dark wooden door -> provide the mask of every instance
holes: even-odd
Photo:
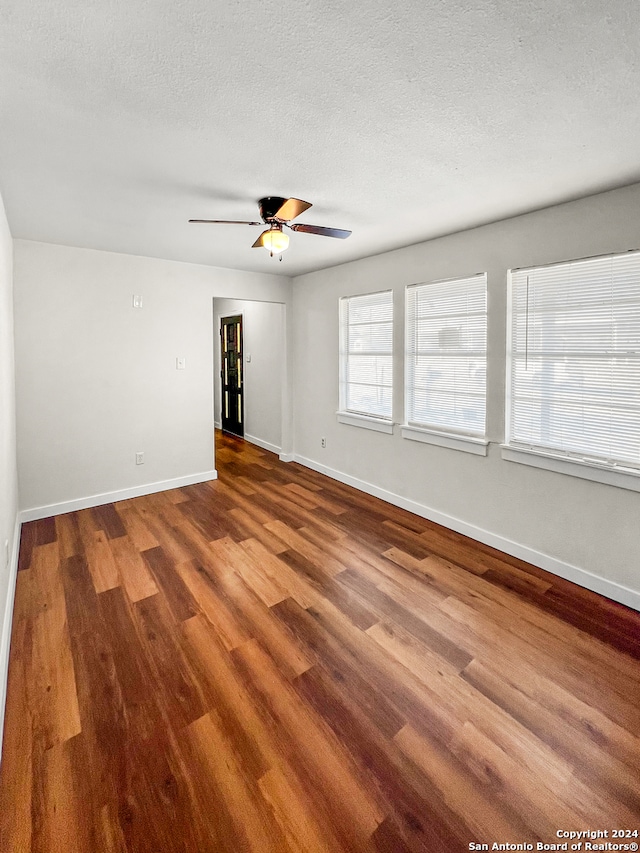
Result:
[[[242,331],[242,315],[221,318],[221,386],[222,390],[221,413],[222,430],[240,436],[244,436],[243,376]]]

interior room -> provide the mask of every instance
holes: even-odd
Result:
[[[7,851],[159,851],[448,851],[504,849],[636,849],[640,825],[640,180],[640,18],[631,0],[515,4],[504,2],[308,5],[253,1],[214,8],[201,0],[150,5],[9,2],[0,14],[0,720],[0,836]]]

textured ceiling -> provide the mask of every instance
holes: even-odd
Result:
[[[0,8],[0,185],[14,237],[238,268],[295,275],[640,180],[640,14],[636,0],[408,0],[394,7],[387,0],[278,2],[271,0],[4,0]],[[298,196],[315,204],[299,221],[353,230],[347,241],[294,233],[282,264],[251,245],[261,230],[244,226],[188,225],[188,218],[256,219],[256,200],[263,195]]]

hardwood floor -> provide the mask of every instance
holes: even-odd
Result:
[[[464,851],[473,843],[561,844],[557,830],[607,830],[640,828],[640,614],[493,550],[236,439],[218,436],[217,481],[24,524],[13,627],[3,759],[0,774],[0,849],[9,853],[228,853]]]

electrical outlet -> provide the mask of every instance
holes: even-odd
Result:
[[[321,439],[321,446],[322,448],[326,448],[326,439],[327,438],[323,437]]]
[[[133,295],[133,308],[137,308],[140,309],[143,307],[143,303],[142,296],[140,295]]]
[[[144,464],[144,452],[136,452],[135,458],[136,460],[136,465],[139,465]]]

